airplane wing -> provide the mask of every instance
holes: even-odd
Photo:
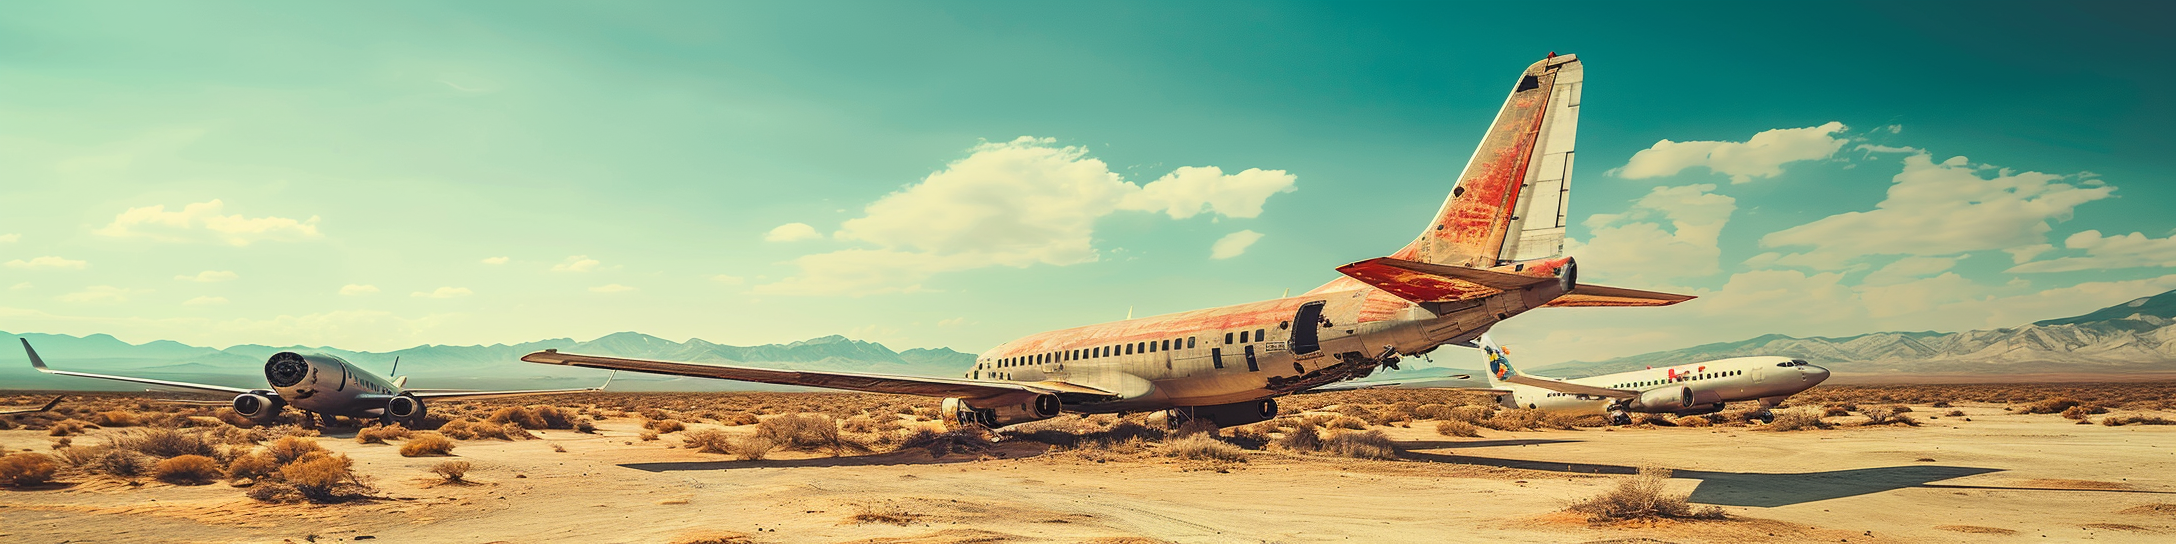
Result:
[[[602,385],[592,388],[537,390],[487,391],[435,389],[405,389],[404,392],[421,399],[482,399],[538,395],[566,394],[603,391],[616,375],[616,370]]]
[[[66,396],[57,396],[40,408],[34,409],[15,410],[7,411],[0,411],[0,415],[9,415],[44,412],[52,410]]]
[[[842,372],[798,371],[722,365],[683,363],[573,354],[547,350],[524,355],[520,360],[535,363],[608,369],[656,374],[709,378],[786,385],[795,385],[880,393],[977,399],[1024,393],[1089,395],[1102,397],[1115,396],[1112,392],[1060,381],[1017,382]]]
[[[1419,262],[1389,257],[1380,257],[1340,266],[1336,270],[1350,277],[1405,299],[1416,302],[1449,302],[1480,297],[1557,280],[1555,278],[1527,276],[1479,269]]]
[[[1691,296],[1596,285],[1578,284],[1571,291],[1544,305],[1546,307],[1647,307],[1672,305],[1696,298]]]
[[[26,340],[19,338],[33,367],[37,370],[46,374],[94,378],[147,384],[167,387],[236,395],[251,392],[251,389],[173,381],[55,370],[48,368]]]

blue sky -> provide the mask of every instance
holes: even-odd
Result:
[[[898,347],[949,346],[971,352],[1039,330],[1272,297],[1332,280],[1336,264],[1387,254],[1412,236],[1440,202],[1520,68],[1551,51],[1580,54],[1588,69],[1573,206],[1584,280],[1702,294],[1679,308],[1555,310],[1521,316],[1498,330],[1533,363],[1602,358],[1773,332],[1798,335],[1997,327],[2071,314],[2176,287],[2169,101],[2158,5],[1933,3],[1784,5],[1567,3],[1549,17],[1505,7],[1383,3],[400,3],[268,7],[253,3],[166,5],[76,2],[0,6],[0,283],[0,330],[171,339],[200,345],[325,343],[357,350],[595,336],[623,330],[744,345],[841,333]]]

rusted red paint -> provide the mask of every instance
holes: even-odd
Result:
[[[1507,210],[1516,205],[1548,101],[1553,73],[1529,73],[1542,81],[1538,87],[1517,93],[1507,102],[1457,186],[1461,191],[1448,201],[1421,236],[1391,256],[1400,259],[1458,266],[1479,267],[1495,266],[1510,219]]]
[[[1341,272],[1404,299],[1416,302],[1447,302],[1472,299],[1503,292],[1500,290],[1453,278],[1449,278],[1393,267],[1375,260],[1348,264],[1337,269]]]

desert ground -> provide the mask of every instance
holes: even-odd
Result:
[[[437,430],[361,444],[354,428],[252,427],[215,407],[165,405],[144,394],[72,394],[59,413],[0,416],[0,479],[44,461],[52,474],[0,486],[0,540],[11,542],[819,542],[823,543],[1120,542],[2165,542],[2176,538],[2176,425],[2167,425],[2174,383],[2124,385],[1823,387],[1796,400],[1776,425],[1747,421],[1742,410],[1603,428],[1593,420],[1490,409],[1475,395],[1429,392],[1357,392],[1290,397],[1279,420],[1229,429],[1168,431],[1137,416],[1069,416],[994,433],[940,433],[923,398],[847,394],[603,394],[433,405]],[[1662,475],[1660,495],[1719,509],[1727,518],[1604,516],[1569,506],[1640,480],[1642,467]],[[307,498],[293,492],[309,475],[244,466],[308,445],[285,466],[352,463],[338,481]],[[158,458],[183,450],[201,451],[215,466],[193,482]],[[428,436],[453,436],[451,452],[403,451]],[[460,482],[431,471],[449,461],[469,464]],[[0,403],[33,407],[52,397],[22,392]]]

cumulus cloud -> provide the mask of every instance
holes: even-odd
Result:
[[[56,298],[64,302],[87,303],[115,303],[126,302],[129,296],[152,292],[148,290],[141,290],[121,288],[105,285],[89,286],[82,291],[62,295]]]
[[[1895,261],[1867,275],[1859,284],[1869,286],[1881,286],[1898,284],[1947,271],[1955,265],[1959,258],[1945,257],[1906,257]]]
[[[1623,214],[1594,214],[1584,222],[1592,234],[1588,240],[1568,243],[1567,254],[1577,254],[1583,272],[1591,277],[1651,286],[1669,285],[1672,280],[1712,275],[1720,272],[1718,237],[1736,209],[1736,199],[1711,192],[1717,188],[1712,183],[1673,187],[1655,187]]]
[[[1616,171],[1621,178],[1636,179],[1674,175],[1690,167],[1705,167],[1716,173],[1730,176],[1733,184],[1749,183],[1754,178],[1780,176],[1782,165],[1792,162],[1830,158],[1850,140],[1833,136],[1847,129],[1841,122],[1830,122],[1816,127],[1768,130],[1756,134],[1745,142],[1703,141],[1674,142],[1662,139],[1648,149],[1637,152],[1625,166]]]
[[[1093,244],[1094,225],[1099,219],[1121,211],[1156,212],[1178,219],[1206,213],[1224,217],[1256,217],[1269,196],[1293,190],[1295,177],[1283,171],[1250,169],[1232,175],[1213,167],[1184,167],[1145,185],[1129,182],[1079,146],[1057,146],[1054,139],[1025,137],[1007,142],[980,144],[965,157],[916,183],[865,206],[863,216],[845,221],[833,238],[876,246],[805,256],[792,261],[802,273],[776,282],[755,286],[753,292],[775,294],[865,294],[922,291],[922,282],[935,274],[992,266],[1071,265],[1095,261],[1101,256]]]
[[[484,264],[497,265],[503,265],[510,261],[510,257],[500,256],[495,257],[491,257],[483,259],[480,262]]]
[[[221,305],[229,303],[227,298],[212,296],[201,296],[195,297],[181,303],[186,306],[200,306]]]
[[[551,267],[551,271],[568,272],[586,272],[597,268],[602,262],[589,258],[585,255],[575,255],[567,258],[562,263],[556,264]]]
[[[2068,220],[2078,205],[2111,196],[2114,186],[2067,182],[2064,176],[2032,172],[1997,171],[1993,177],[1985,177],[1961,155],[1936,164],[1926,153],[1906,156],[1904,170],[1894,177],[1886,198],[1871,210],[1841,213],[1763,236],[1759,245],[1772,248],[1811,246],[1807,252],[1776,256],[1774,263],[1826,270],[1844,269],[1855,258],[1871,255],[1951,255],[1973,251],[2024,248],[2043,243],[2052,221]]]
[[[245,246],[257,241],[270,240],[296,240],[322,237],[317,225],[320,218],[313,216],[305,220],[269,216],[251,218],[239,214],[223,215],[223,201],[216,199],[205,202],[188,204],[178,211],[166,211],[165,205],[130,208],[117,216],[111,224],[92,232],[100,235],[129,238],[144,238],[167,242],[180,242],[214,240],[237,246]]]
[[[0,243],[11,243],[18,242],[22,236],[16,233],[11,233],[9,234],[0,234]]]
[[[589,288],[590,292],[605,293],[617,293],[631,291],[635,290],[636,288],[618,284],[608,284]]]
[[[469,296],[474,293],[470,289],[461,287],[441,287],[431,292],[415,292],[411,294],[412,297],[446,299]]]
[[[2024,262],[2007,270],[2013,273],[2045,273],[2087,270],[2153,267],[2176,267],[2176,237],[2151,238],[2139,232],[2115,236],[2104,236],[2097,230],[2086,230],[2065,238],[2064,246],[2069,249],[2084,249],[2087,256],[2063,257],[2044,261]]]
[[[15,284],[10,287],[10,290],[20,290],[29,289],[35,286],[29,282],[20,282]]]
[[[9,268],[32,269],[48,268],[59,269],[83,269],[87,267],[87,261],[68,259],[55,256],[41,256],[26,261],[21,259],[10,260],[4,264]]]
[[[342,287],[338,292],[342,295],[347,295],[351,296],[375,293],[379,292],[379,289],[373,285],[361,284],[350,284]]]
[[[208,283],[215,282],[231,281],[236,279],[240,276],[231,271],[219,271],[207,270],[195,275],[183,275],[175,276],[176,280]]]
[[[789,242],[822,238],[824,236],[808,224],[796,222],[781,225],[769,231],[765,236],[765,241],[776,242]]]
[[[1251,230],[1241,230],[1224,236],[1211,245],[1211,259],[1228,259],[1241,255],[1264,235]]]

